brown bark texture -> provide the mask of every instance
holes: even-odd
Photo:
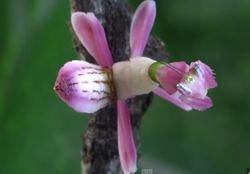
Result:
[[[83,142],[84,144],[81,150],[82,164],[82,174],[116,174],[121,173],[121,170],[118,153],[117,134],[117,110],[115,100],[106,107],[95,113],[90,115],[88,126],[83,136]],[[129,35],[132,13],[132,8],[125,2],[121,0],[70,0],[71,8],[72,12],[78,11],[89,12],[93,12],[101,22],[104,28],[108,42],[113,58],[114,62],[128,60],[130,55],[129,40]],[[134,97],[128,101],[135,141],[138,148],[139,140],[138,132],[142,120],[142,116],[150,105],[152,100],[152,94],[148,94]],[[165,60],[169,57],[165,49],[164,43],[157,38],[151,36],[144,52],[144,56],[159,60]],[[94,59],[92,58],[81,44],[71,28],[74,43],[74,47],[79,57],[84,59],[89,62],[96,63]]]

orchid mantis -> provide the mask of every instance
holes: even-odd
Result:
[[[136,148],[134,141],[128,106],[126,100],[137,95],[146,94],[150,93],[151,91],[183,109],[188,110],[194,109],[199,110],[204,110],[212,106],[212,100],[206,96],[208,89],[216,87],[216,82],[214,79],[212,70],[206,65],[200,61],[196,61],[189,66],[184,62],[162,63],[146,57],[142,56],[156,16],[156,6],[154,0],[145,0],[137,9],[132,20],[130,35],[131,58],[127,61],[113,63],[112,57],[105,34],[103,27],[93,13],[74,12],[71,17],[72,26],[78,38],[89,53],[96,61],[98,65],[91,64],[82,60],[76,60],[66,63],[60,70],[54,88],[59,97],[67,104],[77,112],[89,113],[93,113],[106,106],[112,101],[117,100],[118,117],[117,122],[118,128],[118,146],[121,165],[124,173],[128,174],[136,172],[137,155]]]

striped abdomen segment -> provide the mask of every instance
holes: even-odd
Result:
[[[104,107],[109,103],[111,99],[115,97],[115,93],[114,86],[112,80],[112,70],[108,69],[82,61],[73,61],[64,65],[59,72],[56,84],[55,89],[60,98],[64,101],[74,109],[80,112],[84,112],[91,113],[96,111]]]

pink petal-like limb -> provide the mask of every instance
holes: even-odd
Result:
[[[122,169],[125,174],[135,173],[137,169],[136,164],[137,159],[137,155],[136,148],[134,142],[132,129],[131,125],[130,116],[127,104],[125,100],[119,100],[117,101],[118,115],[118,141],[119,155]]]
[[[167,64],[163,67],[158,70],[156,76],[156,77],[162,86],[169,94],[173,94],[177,90],[176,86],[182,79],[185,73],[188,68],[188,66],[185,62],[181,61],[182,62],[175,62]]]
[[[175,93],[171,95],[169,94],[163,89],[159,87],[156,88],[152,91],[159,96],[172,103],[184,110],[189,111],[193,109],[200,111],[203,111],[213,106],[212,100],[208,97],[206,95],[203,99],[191,96],[188,96],[182,95],[178,92]]]
[[[131,54],[131,58],[141,56],[143,53],[145,47],[148,40],[148,38],[154,22],[156,14],[156,6],[154,1],[152,0],[147,0],[142,3],[141,4],[137,9],[132,20],[132,22],[130,32],[130,42]]]
[[[215,88],[217,86],[217,82],[215,80],[214,75],[215,75],[213,71],[209,66],[198,60],[199,61],[193,62],[191,63],[190,67],[192,68],[196,65],[198,65],[200,70],[201,70],[204,75],[205,81],[206,79],[207,87],[207,88],[212,89],[210,88]]]
[[[67,104],[77,112],[92,113],[106,106],[114,95],[114,93],[112,90],[112,86],[110,77],[112,72],[99,66],[86,62],[82,60],[71,61],[66,63],[59,71],[56,81],[54,89],[58,96]]]
[[[180,99],[184,102],[189,105],[194,109],[199,111],[203,111],[213,106],[212,100],[208,97],[207,96],[203,99],[190,96],[186,96],[182,95],[184,96],[180,96]]]
[[[179,99],[179,95],[173,94],[172,95],[168,94],[165,90],[159,87],[158,87],[154,89],[153,92],[164,99],[170,101],[168,102],[172,103],[177,106],[184,110],[188,111],[192,110],[192,107],[189,105],[185,103],[181,100]]]
[[[104,28],[98,20],[93,13],[76,12],[72,14],[71,19],[72,25],[75,32],[77,36],[83,45],[87,50],[91,56],[93,56],[98,64],[105,67],[111,67],[113,63],[112,60],[112,56],[108,46],[107,40],[105,34]]]

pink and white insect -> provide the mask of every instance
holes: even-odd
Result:
[[[137,154],[134,142],[129,112],[126,100],[137,95],[146,94],[153,92],[181,108],[188,111],[193,109],[198,110],[204,110],[212,106],[212,101],[207,95],[208,89],[215,88],[217,84],[214,78],[212,70],[205,64],[200,61],[193,62],[189,66],[184,62],[162,63],[146,57],[142,57],[143,52],[153,25],[156,14],[156,6],[154,0],[145,0],[137,9],[132,20],[130,35],[130,41],[131,55],[130,60],[119,62],[113,64],[112,57],[107,41],[103,27],[93,13],[74,12],[71,17],[72,26],[78,38],[89,53],[96,61],[100,65],[95,65],[82,60],[76,60],[66,63],[60,70],[54,88],[59,97],[67,104],[77,112],[89,113],[93,113],[106,106],[112,101],[117,100],[118,116],[117,122],[118,126],[118,141],[119,155],[122,168],[125,174],[136,173]]]

